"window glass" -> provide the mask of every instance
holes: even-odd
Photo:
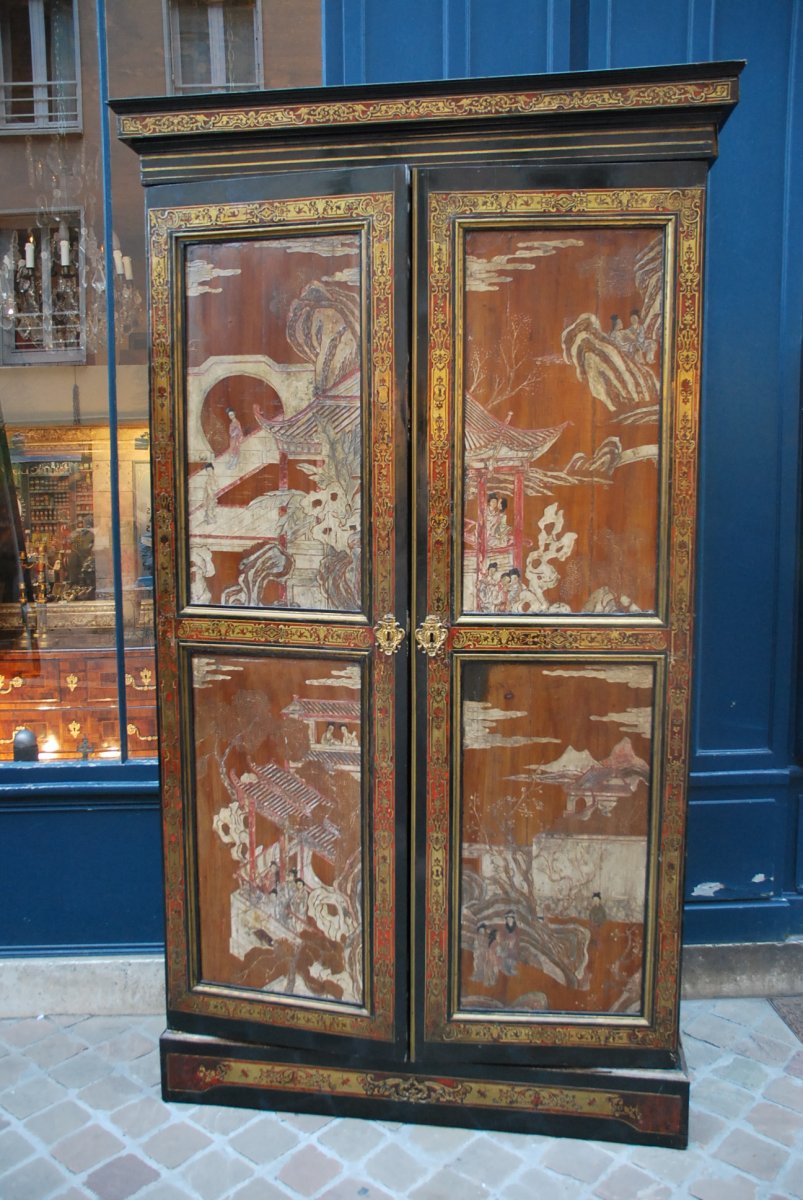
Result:
[[[170,28],[173,86],[175,91],[232,90],[256,87],[261,80],[258,9],[254,2],[225,3],[214,0],[174,0],[170,8]]]
[[[45,126],[78,127],[80,115],[76,53],[76,18],[74,0],[9,0],[0,9],[0,48],[2,52],[2,104],[0,108],[0,126]]]

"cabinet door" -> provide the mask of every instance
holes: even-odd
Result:
[[[416,819],[420,864],[415,903],[417,1052],[500,1061],[587,1062],[604,1048],[607,1063],[667,1064],[676,1054],[698,382],[702,193],[697,187],[640,187],[627,169],[613,168],[609,186],[590,186],[582,172],[488,171],[433,172],[420,179],[417,260],[428,312],[419,343],[418,404],[425,429],[419,466],[417,628],[421,800]]]
[[[406,751],[397,739],[406,722],[406,567],[398,552],[405,530],[395,519],[406,495],[406,300],[396,263],[406,264],[406,180],[401,169],[243,179],[156,191],[150,202],[154,510],[167,907],[168,1006],[173,1027],[295,1046],[322,1042],[391,1046],[406,1037],[406,982],[400,988],[396,946],[407,915],[398,883],[397,787],[404,791]]]

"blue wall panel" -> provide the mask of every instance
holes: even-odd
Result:
[[[640,0],[591,0],[589,8],[589,68],[594,69],[665,64],[692,61],[693,32],[700,27],[700,13],[695,14],[695,3],[645,4]]]
[[[0,807],[0,843],[4,848],[4,864],[0,879],[0,954],[39,953],[99,953],[154,950],[163,944],[160,817],[157,800],[109,799],[101,801],[10,802]]]

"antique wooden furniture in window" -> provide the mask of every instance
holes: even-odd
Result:
[[[672,70],[228,97],[116,103],[120,133],[142,156],[150,238],[155,549],[167,901],[169,1027],[162,1044],[165,1095],[174,1098],[684,1144],[689,1096],[677,1035],[700,363],[704,188],[719,126],[736,99],[738,66],[723,64]]]

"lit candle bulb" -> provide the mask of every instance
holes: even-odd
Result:
[[[25,262],[26,268],[33,268],[35,265],[35,244],[32,236],[26,243],[25,248]]]
[[[133,280],[132,260],[130,256],[123,256],[122,261],[126,280]]]

